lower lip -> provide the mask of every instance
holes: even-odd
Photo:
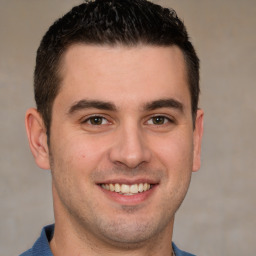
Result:
[[[110,199],[120,204],[125,205],[136,205],[141,203],[145,201],[150,197],[151,197],[157,188],[157,185],[153,185],[153,187],[147,191],[132,195],[125,195],[114,192],[104,189],[99,185],[99,187],[104,194]]]

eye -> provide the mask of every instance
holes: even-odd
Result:
[[[108,124],[108,120],[105,118],[101,116],[92,116],[83,121],[83,123],[86,123],[90,125],[96,126]]]
[[[171,119],[164,116],[155,116],[151,118],[150,118],[147,123],[151,125],[163,125],[167,123],[172,123],[173,121]]]

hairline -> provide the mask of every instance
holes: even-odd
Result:
[[[53,98],[49,105],[49,109],[48,124],[46,124],[44,118],[43,119],[46,129],[48,138],[50,137],[50,133],[52,121],[52,113],[55,100],[59,94],[61,90],[62,86],[61,86],[64,78],[62,73],[64,65],[64,59],[69,49],[77,45],[87,46],[106,47],[115,48],[117,47],[130,48],[148,46],[163,48],[167,48],[176,47],[182,52],[185,68],[185,74],[188,88],[190,97],[191,115],[192,115],[193,129],[195,128],[196,110],[194,114],[193,107],[193,101],[192,90],[191,92],[193,86],[191,80],[190,82],[190,77],[189,73],[190,65],[188,62],[188,56],[186,56],[185,50],[181,48],[178,44],[173,43],[167,44],[155,43],[151,43],[142,39],[136,42],[122,42],[118,41],[114,42],[89,42],[80,40],[76,40],[72,41],[65,45],[63,47],[61,52],[56,60],[54,71],[55,81],[57,81],[56,86],[56,93]],[[197,104],[198,106],[198,101]]]
[[[62,87],[61,85],[63,81],[64,77],[63,78],[64,74],[62,73],[64,65],[64,60],[65,56],[70,49],[71,48],[75,46],[89,46],[104,47],[115,48],[120,47],[126,49],[124,48],[130,49],[128,48],[144,47],[149,46],[157,48],[170,48],[174,47],[178,48],[181,52],[183,57],[185,69],[185,75],[190,97],[191,113],[193,118],[192,94],[191,89],[191,85],[189,79],[189,64],[187,60],[187,57],[184,50],[178,45],[176,44],[163,45],[155,43],[151,43],[140,41],[136,43],[130,43],[132,44],[120,42],[112,43],[107,42],[103,43],[91,43],[80,41],[74,41],[64,47],[62,53],[60,54],[58,59],[56,63],[55,74],[55,76],[57,80],[58,81],[56,94],[51,104],[51,112],[50,114],[52,118],[52,109],[56,98],[60,92]],[[49,125],[51,126],[51,117]],[[194,124],[194,119],[193,122]]]

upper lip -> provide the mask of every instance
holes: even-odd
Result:
[[[114,178],[112,179],[105,180],[103,181],[97,182],[97,184],[125,184],[130,185],[134,184],[147,183],[152,185],[157,184],[160,182],[153,179],[147,178],[146,178],[126,179],[128,178]]]

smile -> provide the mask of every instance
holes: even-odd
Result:
[[[101,184],[100,186],[104,189],[109,191],[118,193],[124,195],[134,195],[140,193],[145,192],[151,189],[152,187],[152,185],[148,183],[142,183],[129,185],[125,184],[121,184],[115,183],[117,184]]]

